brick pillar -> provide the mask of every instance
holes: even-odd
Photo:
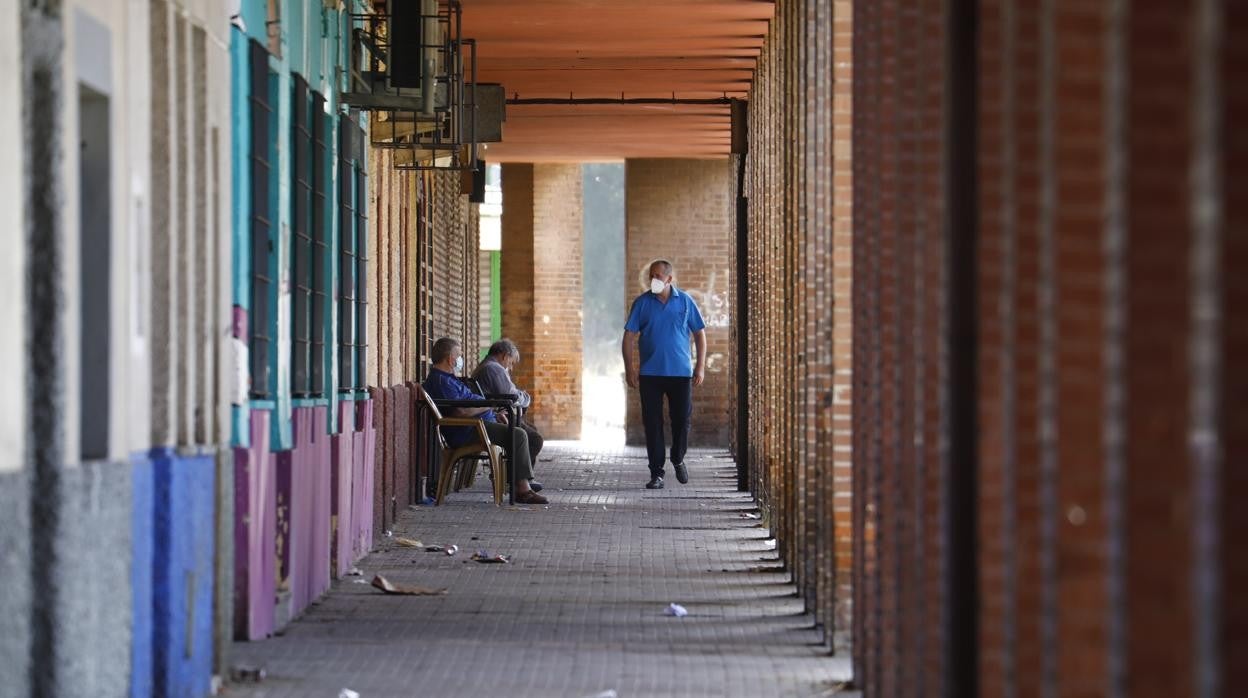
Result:
[[[729,160],[665,160],[629,160],[626,167],[626,294],[620,322],[621,331],[632,300],[642,291],[641,281],[647,277],[649,261],[659,257],[668,259],[675,265],[675,284],[695,297],[706,322],[708,344],[706,382],[694,391],[694,411],[690,446],[728,447],[734,414],[731,405],[734,386],[729,364],[732,343],[729,328],[730,303],[735,296],[733,281],[735,238],[731,221],[735,204],[733,174]],[[630,389],[626,417],[627,443],[645,444],[638,392]]]
[[[581,169],[579,165],[550,164],[504,164],[502,174],[503,199],[501,288],[502,334],[516,342],[524,358],[513,376],[516,383],[534,396],[531,420],[547,438],[572,439],[580,437],[581,421],[582,323],[582,208]]]

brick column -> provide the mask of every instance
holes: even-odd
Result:
[[[729,365],[732,342],[729,330],[730,303],[735,296],[733,280],[735,238],[732,225],[734,184],[729,160],[667,160],[629,160],[626,167],[626,294],[620,322],[621,331],[632,300],[642,291],[641,280],[646,278],[648,263],[655,258],[666,258],[676,266],[676,286],[687,291],[696,299],[707,325],[708,352],[706,382],[695,390],[690,446],[728,447],[734,415],[731,404],[734,387]],[[626,419],[627,441],[631,444],[645,444],[638,392],[629,390]]]
[[[582,310],[582,198],[580,166],[559,164],[504,164],[502,174],[503,199],[501,288],[502,334],[516,342],[524,357],[514,376],[515,383],[533,394],[534,404],[531,419],[547,438],[579,439],[581,426]]]

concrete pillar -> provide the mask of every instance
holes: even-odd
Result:
[[[27,148],[23,145],[29,132],[23,120],[27,108],[23,95],[27,64],[22,57],[23,13],[16,0],[0,1],[0,65],[7,67],[0,71],[0,197],[12,204],[0,209],[0,241],[7,253],[0,257],[0,291],[7,300],[0,304],[0,325],[9,330],[0,334],[0,384],[23,388],[7,390],[0,397],[0,548],[8,552],[0,558],[0,577],[6,581],[0,596],[0,618],[7,619],[0,634],[0,684],[15,695],[28,695],[31,629],[31,495],[32,467],[30,463],[29,408],[33,406],[25,388],[30,378],[26,345],[29,302],[25,282],[27,266],[26,250],[30,232],[26,226]]]
[[[516,342],[524,358],[514,374],[515,383],[533,394],[534,402],[530,419],[547,438],[575,439],[580,437],[582,413],[582,195],[580,166],[561,164],[504,164],[502,174],[503,195],[501,292],[502,334]]]

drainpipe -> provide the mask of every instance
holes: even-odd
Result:
[[[748,154],[747,121],[747,101],[734,99],[731,106],[732,122],[732,152],[735,156],[736,174],[735,226],[736,248],[735,262],[737,284],[736,312],[737,331],[736,354],[737,412],[736,441],[737,489],[741,492],[749,492],[749,473],[748,410],[750,391],[748,381],[748,338],[749,330],[747,301],[749,288],[748,263],[748,200],[745,193],[745,165]]]
[[[65,404],[62,398],[65,366],[62,325],[64,302],[62,289],[63,253],[60,236],[65,181],[61,173],[64,147],[59,126],[65,98],[63,81],[64,31],[61,3],[50,0],[21,3],[23,120],[25,151],[26,275],[29,296],[25,330],[30,364],[25,388],[28,399],[28,431],[25,459],[30,465],[30,588],[33,594],[29,612],[30,646],[28,694],[35,697],[54,696],[61,692],[60,680],[63,670],[58,651],[63,587],[58,578],[57,540],[63,527],[60,515]]]

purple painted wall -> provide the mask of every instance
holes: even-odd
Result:
[[[373,475],[376,486],[372,491],[371,524],[374,536],[381,537],[389,527],[387,517],[389,509],[386,505],[392,492],[392,484],[390,478],[389,458],[393,443],[392,439],[387,438],[377,445],[374,461],[374,471]],[[392,414],[391,406],[392,396],[388,388],[369,388],[374,410],[372,417],[368,424],[381,433],[387,435],[394,433],[390,421]]]
[[[235,634],[238,639],[257,640],[266,637],[274,631],[275,566],[276,554],[276,469],[274,456],[269,450],[270,414],[267,410],[251,409],[249,422],[250,448],[235,448]]]
[[[357,558],[354,554],[354,547],[352,543],[352,530],[354,503],[352,483],[355,476],[354,465],[356,461],[354,447],[357,436],[355,429],[355,402],[342,401],[337,404],[340,433],[330,436],[331,468],[331,553],[333,565],[332,574],[336,579],[350,570]]]
[[[288,601],[290,605],[284,617],[294,618],[329,588],[330,583],[331,479],[330,437],[326,432],[327,407],[301,407],[293,410],[292,421],[293,449],[277,454],[278,500],[278,520],[277,539],[279,555],[282,565],[278,578],[278,589],[289,590]]]
[[[374,477],[377,446],[376,429],[374,423],[374,401],[355,402],[355,423],[357,430],[354,441],[352,496],[352,520],[350,532],[353,560],[359,560],[371,550],[373,543],[373,495],[376,488]]]
[[[239,639],[259,640],[275,632],[278,618],[294,618],[328,589],[332,575],[343,573],[371,550],[376,435],[371,401],[338,403],[341,434],[326,434],[327,406],[294,408],[292,416],[292,450],[270,454],[270,412],[252,409],[250,419],[251,448],[235,448],[236,488],[235,561],[235,634]],[[280,589],[288,606],[278,612],[274,602]]]

